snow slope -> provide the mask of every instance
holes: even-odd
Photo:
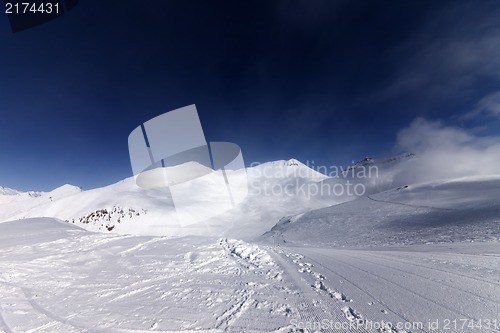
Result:
[[[168,239],[163,237],[129,236],[89,232],[66,223],[44,218],[0,223],[0,332],[143,332],[150,331],[173,332],[213,332],[238,331],[271,332],[287,326],[290,316],[297,315],[297,309],[289,303],[298,298],[282,279],[281,270],[265,250],[245,242],[225,239],[191,238]]]
[[[111,233],[92,233],[67,223],[47,218],[39,218],[0,223],[0,333],[27,332],[186,332],[209,333],[230,332],[368,332],[372,333],[437,332],[498,332],[500,296],[500,249],[497,243],[480,243],[415,246],[382,250],[350,250],[271,246],[264,246],[235,240],[190,237],[173,239],[164,237],[119,235]],[[439,329],[428,326],[436,322]]]
[[[465,244],[410,246],[380,250],[350,250],[326,248],[300,247],[270,247],[270,252],[283,269],[283,277],[291,279],[304,298],[303,310],[307,309],[308,315],[291,320],[295,328],[311,332],[376,332],[380,333],[431,332],[498,332],[500,328],[500,248],[497,243],[469,243]],[[342,324],[346,318],[349,322],[348,327]]]
[[[22,193],[16,190],[5,187],[0,186],[0,195],[4,196],[7,195],[16,195]]]
[[[409,153],[383,158],[378,158],[366,157],[358,161],[351,166],[340,171],[338,177],[331,177],[323,181],[332,186],[337,183],[344,184],[348,182],[352,183],[353,185],[360,184],[365,188],[365,194],[371,194],[384,191],[404,185],[408,183],[408,179],[404,176],[408,170],[412,168],[418,158],[415,154]]]
[[[417,185],[407,185],[387,191],[356,199],[356,200],[290,217],[284,218],[260,239],[277,243],[319,246],[369,246],[393,244],[405,244],[500,240],[500,176],[483,176],[431,182]]]
[[[56,201],[73,195],[82,192],[81,188],[67,184],[48,192],[34,192],[36,191],[23,192],[3,187],[0,187],[0,221],[3,221],[19,217],[31,210],[32,210],[49,205]]]

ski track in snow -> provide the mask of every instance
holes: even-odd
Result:
[[[377,199],[376,199],[369,195],[366,195],[366,198],[373,201],[382,203],[386,203],[396,205],[404,206],[414,208],[422,208],[434,210],[447,211],[457,211],[458,209],[447,208],[437,207],[425,205],[418,205],[405,203],[392,201]]]

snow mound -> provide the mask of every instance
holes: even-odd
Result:
[[[250,264],[255,266],[261,268],[268,266],[276,266],[276,264],[268,253],[268,252],[256,245],[247,243],[243,241],[239,240],[230,239],[230,240],[225,239],[221,239],[219,242],[224,249],[230,254],[236,257],[244,260]]]

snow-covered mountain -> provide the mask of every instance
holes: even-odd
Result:
[[[15,198],[20,196],[35,197],[41,196],[44,192],[31,191],[25,192],[24,192],[9,188],[0,186],[0,198],[4,201],[8,201],[10,197],[11,200],[15,200]]]
[[[23,193],[22,192],[9,188],[0,186],[0,195],[17,195],[21,193]]]
[[[0,194],[0,221],[37,217],[53,217],[82,227],[88,230],[124,234],[174,236],[199,235],[223,236],[244,239],[253,239],[266,233],[262,240],[276,242],[289,242],[337,245],[408,243],[461,239],[470,239],[469,235],[449,234],[448,226],[456,231],[465,226],[479,238],[491,239],[496,237],[492,230],[498,227],[498,203],[500,183],[496,177],[471,177],[467,179],[429,182],[424,184],[410,184],[404,176],[418,158],[411,153],[387,158],[364,158],[348,168],[328,169],[313,169],[295,159],[263,163],[246,169],[248,194],[242,203],[223,213],[198,224],[185,226],[179,224],[173,199],[167,186],[147,189],[137,186],[136,180],[132,177],[106,187],[85,191],[70,185],[65,185],[48,193],[22,192],[6,189]],[[224,189],[213,188],[213,180],[207,170],[197,167],[192,187],[204,190],[191,193],[192,202],[187,202],[193,213],[205,209],[216,209],[221,205],[215,196],[205,194]],[[168,170],[180,182],[193,176],[185,173],[186,169]],[[232,177],[245,177],[244,170],[235,170]]]
[[[390,187],[394,184],[392,180],[381,185],[379,178],[386,182],[394,168],[407,159],[400,158],[398,163],[393,163],[388,168],[385,161],[373,161],[369,167],[384,166],[371,176],[362,172],[367,166],[366,161],[357,163],[350,168],[327,169],[316,171],[295,159],[275,161],[252,166],[245,171],[248,181],[248,195],[243,202],[227,212],[205,221],[203,224],[184,226],[179,225],[171,194],[166,186],[147,189],[138,186],[136,180],[132,177],[106,187],[85,191],[66,185],[51,192],[32,197],[23,194],[2,202],[0,221],[36,217],[53,217],[80,225],[89,230],[96,231],[109,231],[126,234],[161,235],[175,236],[192,235],[226,235],[247,239],[258,236],[269,230],[281,217],[301,213],[354,199],[359,195],[346,187],[346,183],[363,184],[369,193],[376,192],[382,186]],[[197,167],[193,178],[192,167],[186,168],[168,169],[169,181],[181,182],[192,177],[193,187],[213,190],[213,180],[205,169]],[[193,198],[192,211],[217,208],[220,204],[214,197],[196,198],[207,191],[194,191],[188,195]],[[144,177],[139,185],[152,185],[160,183],[158,177],[163,171],[159,169]],[[244,175],[240,169],[233,173],[238,177]],[[198,202],[204,202],[204,207],[200,206]]]
[[[33,198],[27,202],[23,200],[15,200],[2,207],[1,221],[35,217],[53,217],[73,223],[92,231],[111,231],[124,234],[182,236],[187,235],[228,235],[233,237],[246,238],[256,237],[269,230],[282,216],[299,213],[312,209],[328,206],[349,199],[344,196],[320,193],[311,193],[308,189],[329,178],[294,159],[263,163],[247,169],[245,174],[248,178],[248,195],[244,201],[233,209],[197,225],[182,226],[178,224],[173,200],[167,187],[148,189],[137,186],[136,180],[132,177],[106,187],[85,191],[68,186],[57,189],[49,193],[42,193],[39,197]],[[192,211],[217,208],[220,203],[210,197],[197,198],[198,192],[194,192],[189,195],[193,197]],[[220,190],[213,187],[213,179],[203,171],[203,177],[192,180],[193,188]],[[189,178],[179,170],[174,170],[181,180]],[[244,176],[243,170],[232,171],[237,176]],[[199,206],[200,198],[205,205]]]
[[[4,221],[12,219],[16,219],[28,212],[37,208],[49,205],[56,201],[81,192],[81,188],[67,184],[48,192],[40,192],[32,191],[24,192],[3,187],[0,188],[0,221]]]

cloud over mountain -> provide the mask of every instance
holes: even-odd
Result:
[[[399,176],[407,177],[408,181],[420,182],[444,178],[453,178],[474,175],[483,175],[500,174],[500,136],[483,137],[475,135],[472,131],[456,127],[448,126],[438,121],[432,121],[421,118],[417,118],[407,127],[399,131],[396,144],[398,149],[414,152],[418,157],[411,166]]]

